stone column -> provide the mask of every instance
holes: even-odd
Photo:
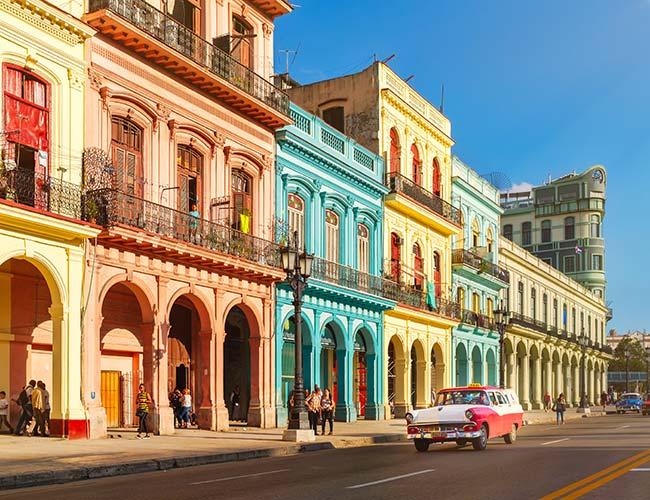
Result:
[[[522,405],[525,409],[531,409],[530,398],[530,369],[529,356],[525,356],[519,359],[522,359],[520,364],[522,372],[520,375],[520,388],[521,392],[520,397],[520,401]]]
[[[214,351],[215,368],[213,376],[215,391],[216,425],[216,430],[226,430],[229,426],[229,419],[228,410],[225,403],[224,384],[224,353],[225,331],[224,290],[214,289],[215,299],[215,326],[214,330],[215,338]]]
[[[557,398],[558,395],[564,391],[563,383],[562,378],[562,366],[561,362],[557,362],[559,363],[554,364],[554,369],[555,375],[554,373],[555,385],[555,394],[553,394],[553,398]]]
[[[533,361],[534,365],[533,382],[533,388],[532,407],[535,409],[540,409],[543,407],[542,380],[542,368],[541,357],[537,356]]]
[[[567,400],[572,402],[572,405],[579,406],[580,400],[580,365],[578,361],[578,364],[572,366],[572,377],[574,381],[572,393],[570,397],[567,394]]]
[[[547,390],[552,399],[556,395],[554,394],[553,381],[553,376],[552,363],[549,357],[544,363],[545,369],[544,377],[545,375],[545,382],[544,395]]]
[[[506,374],[506,386],[511,389],[516,390],[515,369],[515,357],[514,353],[505,354],[506,360],[506,364],[505,368]]]
[[[589,404],[593,406],[595,403],[594,391],[595,387],[595,377],[594,368],[590,368],[588,371],[588,375],[586,387],[587,387],[587,397]]]
[[[197,414],[200,428],[214,430],[216,429],[216,421],[214,413],[213,401],[212,392],[213,394],[212,374],[213,364],[211,360],[214,349],[214,341],[212,329],[204,329],[198,333],[199,356],[198,357],[197,376],[200,393],[194,396],[201,399],[196,400],[198,407]]]
[[[429,405],[431,384],[430,383],[430,362],[425,359],[417,361],[417,381],[416,402],[418,408],[427,408]]]
[[[401,359],[396,352],[395,369],[395,375],[396,373],[395,384],[394,413],[396,418],[403,418],[409,410],[408,394],[409,390],[409,384],[408,383],[410,372],[408,368],[411,362],[407,362],[406,353],[401,353]]]

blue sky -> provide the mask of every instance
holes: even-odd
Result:
[[[648,249],[647,193],[650,189],[650,126],[650,66],[648,59],[650,0],[488,0],[401,0],[397,2],[377,0],[292,0],[298,6],[293,13],[278,20],[275,31],[276,71],[283,72],[286,64],[281,49],[300,50],[289,69],[293,77],[304,83],[358,71],[371,63],[374,53],[379,60],[397,54],[389,65],[403,77],[414,76],[410,83],[434,104],[439,104],[441,83],[445,84],[445,113],[451,120],[456,153],[480,173],[503,172],[515,185],[522,182],[541,183],[550,174],[555,177],[599,163],[608,168],[608,196],[604,229],[606,240],[607,300],[612,302],[616,317],[607,325],[620,331],[650,328],[644,314],[650,290],[644,250]]]

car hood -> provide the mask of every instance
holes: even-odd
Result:
[[[476,408],[476,405],[449,405],[445,406],[438,406],[420,410],[415,410],[411,412],[414,418],[413,423],[442,423],[447,422],[451,423],[456,422],[469,422],[470,420],[466,418],[465,413],[468,409]]]

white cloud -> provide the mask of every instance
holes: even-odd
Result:
[[[525,182],[520,182],[522,183],[513,184],[508,190],[502,191],[507,193],[514,192],[522,192],[529,191],[534,187],[532,184]]]

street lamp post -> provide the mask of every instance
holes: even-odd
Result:
[[[510,313],[507,307],[505,300],[501,299],[499,307],[493,311],[494,315],[495,323],[497,327],[499,335],[499,387],[503,389],[505,386],[505,332],[510,320]]]
[[[646,347],[645,349],[646,357],[646,392],[650,394],[650,347]]]
[[[584,329],[583,327],[581,334],[578,338],[578,342],[581,348],[580,388],[580,402],[578,410],[578,413],[590,414],[590,410],[586,393],[585,384],[586,386],[586,351],[589,338],[584,333]]]
[[[293,299],[295,327],[294,343],[295,351],[295,359],[293,401],[288,427],[283,434],[283,439],[293,441],[311,441],[315,439],[314,434],[309,428],[308,416],[304,404],[304,389],[302,367],[302,338],[301,334],[302,320],[302,299],[311,271],[313,260],[313,254],[307,254],[305,250],[300,251],[297,230],[293,236],[293,244],[290,243],[280,249],[283,267],[287,275],[286,281],[293,290]]]

